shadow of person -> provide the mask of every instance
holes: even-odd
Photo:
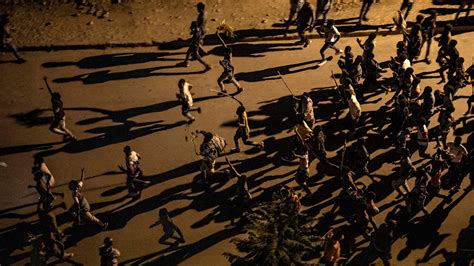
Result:
[[[76,66],[82,69],[95,69],[128,65],[135,64],[139,64],[157,61],[182,61],[182,58],[167,58],[168,56],[181,55],[186,54],[175,52],[176,53],[164,52],[160,52],[156,53],[125,53],[105,54],[96,56],[86,57],[76,62],[72,61],[54,62],[47,62],[42,64],[43,67],[48,68],[54,68],[72,66]]]
[[[321,63],[323,61],[319,59],[320,60],[312,60],[299,63],[292,64],[270,68],[259,70],[247,72],[240,72],[235,74],[235,78],[240,81],[241,80],[248,82],[257,82],[262,81],[279,79],[278,71],[283,75],[296,73],[308,70],[314,70],[320,67],[317,63]],[[326,61],[331,61],[333,57],[328,57]],[[299,68],[297,67],[301,67],[306,65],[308,67]],[[312,66],[308,66],[310,64],[317,64]]]
[[[406,247],[399,252],[397,258],[400,262],[405,259],[410,255],[412,250],[417,249],[423,249],[428,246],[427,252],[424,257],[429,257],[430,254],[436,250],[436,249],[449,234],[440,234],[439,230],[442,224],[449,214],[451,210],[465,198],[470,191],[471,190],[466,190],[463,194],[445,208],[446,201],[441,202],[429,215],[421,218],[418,222],[409,224],[407,230],[406,239],[407,237]]]
[[[232,48],[232,55],[235,57],[262,57],[267,56],[263,53],[274,52],[286,51],[297,50],[301,50],[301,47],[297,47],[292,43],[239,43],[235,44],[231,44],[228,46]],[[219,56],[224,56],[225,52],[223,46],[219,46],[212,48],[208,53]]]
[[[165,76],[186,75],[199,74],[203,72],[202,70],[198,71],[180,72],[155,72],[155,71],[178,68],[181,66],[177,65],[169,65],[167,66],[163,66],[140,69],[118,72],[113,72],[110,70],[105,70],[89,73],[82,74],[70,77],[60,78],[54,80],[54,82],[59,83],[66,83],[70,82],[79,81],[83,82],[83,84],[93,84],[104,83],[109,81],[142,78],[150,77],[155,76]]]

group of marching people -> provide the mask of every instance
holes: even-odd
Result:
[[[460,189],[464,178],[468,173],[472,174],[474,150],[466,150],[459,135],[452,140],[448,139],[456,126],[465,123],[471,116],[472,95],[467,101],[468,109],[464,117],[457,120],[454,116],[456,95],[474,79],[474,67],[464,68],[464,58],[460,56],[457,45],[451,34],[452,26],[448,24],[440,35],[435,37],[436,19],[435,11],[426,17],[419,15],[410,30],[401,27],[403,38],[396,45],[396,55],[388,62],[393,77],[387,82],[381,81],[382,74],[387,72],[375,58],[375,50],[377,33],[371,33],[365,41],[357,39],[357,44],[363,51],[361,55],[355,56],[350,45],[341,50],[334,46],[341,37],[333,21],[326,19],[328,1],[322,1],[317,13],[307,0],[290,13],[289,26],[293,16],[298,13],[298,29],[301,39],[298,43],[307,46],[310,42],[304,32],[309,28],[319,26],[318,31],[325,37],[325,44],[321,49],[322,63],[326,62],[325,51],[330,47],[342,56],[337,63],[340,69],[339,80],[332,76],[336,84],[334,102],[342,110],[349,109],[345,124],[347,134],[339,165],[327,157],[325,128],[316,123],[314,111],[315,105],[309,93],[305,93],[300,97],[294,96],[291,108],[294,136],[288,156],[282,156],[283,161],[299,161],[294,178],[298,185],[308,197],[312,194],[310,183],[310,164],[316,158],[328,169],[338,171],[338,182],[342,191],[330,213],[335,213],[337,209],[351,209],[352,213],[348,219],[370,243],[385,263],[389,263],[391,245],[397,232],[397,221],[391,219],[380,225],[375,224],[374,218],[380,211],[375,202],[377,195],[356,181],[363,176],[373,177],[370,170],[371,155],[367,146],[368,136],[359,136],[353,145],[346,147],[346,141],[364,133],[357,130],[366,123],[362,104],[368,100],[367,93],[373,90],[393,91],[393,95],[387,103],[388,114],[373,127],[380,137],[388,136],[394,140],[393,145],[399,159],[397,171],[390,185],[404,203],[406,215],[413,216],[419,211],[429,214],[425,207],[432,198],[439,197],[449,200]],[[246,107],[224,88],[224,81],[233,82],[239,94],[244,88],[235,80],[232,59],[232,48],[227,46],[219,33],[230,33],[224,24],[217,33],[224,50],[224,57],[220,62],[223,72],[217,81],[220,95],[234,99],[238,104],[235,113],[237,117],[236,132],[233,139],[235,147],[227,152],[227,141],[216,133],[200,130],[191,132],[191,138],[197,155],[202,157],[199,183],[209,189],[212,175],[221,174],[236,179],[236,191],[232,201],[236,208],[248,208],[252,199],[247,182],[247,175],[238,172],[227,157],[229,153],[241,152],[240,139],[244,144],[264,150],[264,143],[250,140],[250,130]],[[65,203],[54,205],[57,197],[64,198],[63,194],[55,192],[55,179],[42,157],[35,157],[32,171],[39,200],[37,207],[41,234],[33,239],[35,248],[32,256],[36,260],[45,261],[52,256],[67,260],[74,255],[64,251],[64,235],[58,227],[54,213],[57,207],[65,208]],[[80,179],[70,181],[68,185],[74,205],[68,210],[76,226],[91,222],[104,231],[109,224],[93,215],[83,189],[86,178],[83,168]],[[139,199],[142,189],[151,183],[144,176],[140,165],[141,155],[127,145],[123,150],[125,157],[125,167],[119,167],[126,175],[126,185],[129,197]],[[198,3],[198,19],[191,24],[191,42],[183,65],[187,66],[191,57],[205,65],[205,73],[212,67],[201,58],[207,54],[203,47],[207,17],[204,3]],[[437,41],[439,49],[436,61],[439,65],[440,84],[445,83],[440,91],[429,86],[421,87],[422,74],[416,75],[414,64],[420,61],[430,64],[430,48],[433,39]],[[77,141],[76,137],[66,126],[66,118],[60,93],[52,91],[45,77],[51,101],[54,118],[50,130],[63,136],[65,141]],[[186,79],[179,79],[177,96],[183,114],[191,124],[196,119],[190,112],[201,112],[201,108],[194,107],[192,85]],[[159,224],[163,225],[164,235],[159,243],[178,245],[185,242],[182,232],[172,221],[164,207],[159,212]],[[328,235],[326,249],[322,261],[327,265],[334,265],[341,251],[338,243],[343,240],[344,231],[337,231]],[[102,265],[117,265],[120,253],[113,245],[112,238],[106,237],[100,251]],[[296,192],[297,188],[288,188],[288,198],[301,208],[301,194]],[[416,168],[412,162],[412,156],[416,150],[427,163]],[[223,155],[229,167],[224,171],[215,170],[216,160]],[[428,128],[437,112],[437,124],[431,132]],[[430,154],[429,145],[431,141],[436,141],[436,151]],[[414,187],[410,188],[407,181],[412,178],[416,179]],[[423,46],[427,49],[424,58],[419,61]],[[197,148],[196,139],[202,135],[202,142]],[[441,193],[443,188],[449,188],[448,196]],[[323,23],[317,22],[322,15]],[[329,141],[335,136],[328,136]]]

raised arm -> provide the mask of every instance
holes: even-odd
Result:
[[[48,80],[49,79],[45,76],[43,79],[45,83],[50,94],[51,96],[53,93],[53,92],[49,85]]]
[[[221,37],[218,31],[216,34],[217,35],[219,40],[220,40],[221,43],[224,48],[227,48],[227,46],[223,39]]]
[[[81,177],[80,182],[83,182],[85,177],[85,168],[81,168]]]

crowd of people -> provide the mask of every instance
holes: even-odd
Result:
[[[325,40],[321,51],[321,65],[327,62],[325,51],[330,48],[340,57],[338,61],[339,73],[332,76],[336,84],[333,104],[342,110],[349,110],[344,122],[344,145],[339,156],[340,163],[334,162],[335,158],[328,158],[325,143],[333,141],[334,136],[326,136],[323,127],[317,123],[314,111],[316,105],[308,92],[293,97],[293,106],[287,106],[291,111],[294,137],[288,148],[290,152],[280,159],[287,162],[299,161],[294,178],[298,186],[288,189],[288,199],[296,204],[296,211],[301,211],[301,200],[312,195],[310,165],[317,158],[325,168],[338,172],[338,184],[342,191],[328,214],[334,214],[344,209],[352,210],[347,221],[358,229],[356,233],[347,231],[345,226],[333,228],[325,235],[326,243],[321,261],[324,265],[335,265],[342,254],[350,254],[352,249],[344,250],[343,240],[361,235],[370,242],[370,246],[388,266],[391,258],[391,244],[404,233],[399,224],[407,223],[421,211],[430,220],[427,204],[435,197],[448,201],[461,189],[464,178],[469,175],[472,183],[464,190],[471,190],[474,184],[473,165],[474,148],[462,143],[462,137],[453,135],[455,127],[463,127],[472,116],[473,94],[467,100],[467,111],[463,117],[456,117],[454,101],[462,90],[474,81],[474,66],[465,68],[465,60],[456,48],[458,43],[451,33],[453,26],[448,24],[439,36],[435,35],[437,13],[433,11],[428,16],[418,15],[409,29],[403,21],[395,26],[402,34],[395,46],[396,52],[386,67],[382,67],[375,55],[377,32],[370,34],[366,40],[357,39],[356,45],[362,49],[361,55],[354,54],[352,46],[346,46],[343,51],[335,46],[341,37],[333,19],[326,19],[331,6],[331,0],[319,0],[316,10],[308,0],[292,2],[287,26],[292,25],[295,16],[300,39],[296,44],[307,47],[311,42],[305,33],[316,28]],[[234,77],[235,70],[232,61],[232,47],[226,44],[220,34],[232,35],[224,24],[216,31],[225,54],[220,63],[224,71],[217,81],[219,95],[238,101],[236,132],[234,138],[235,147],[227,152],[227,141],[216,133],[200,130],[190,132],[196,155],[202,156],[199,184],[210,190],[211,176],[224,175],[236,180],[236,191],[231,203],[237,209],[248,209],[254,199],[249,191],[247,175],[238,172],[227,156],[241,151],[240,140],[245,144],[264,151],[264,143],[250,140],[250,130],[246,106],[233,96],[245,90]],[[371,157],[367,143],[369,139],[367,132],[358,129],[366,128],[367,116],[363,104],[368,100],[367,93],[374,91],[393,92],[391,99],[386,104],[387,112],[379,121],[375,121],[373,131],[380,136],[391,138],[398,160],[388,162],[399,165],[390,183],[392,189],[397,192],[396,204],[400,206],[400,212],[389,216],[383,224],[377,224],[373,218],[381,212],[376,203],[377,193],[356,181],[365,176],[375,179],[370,169]],[[32,171],[39,200],[37,206],[41,233],[28,239],[34,246],[31,258],[33,265],[40,265],[53,256],[63,260],[71,258],[74,254],[65,252],[64,235],[57,225],[54,211],[58,207],[66,209],[65,203],[57,204],[58,198],[64,198],[64,194],[55,192],[55,178],[42,157],[36,156],[34,160]],[[106,230],[109,224],[93,215],[83,189],[86,180],[85,169],[82,169],[80,179],[70,181],[68,185],[73,204],[68,211],[75,227],[89,223],[95,225],[101,230]],[[188,66],[190,60],[198,60],[208,72],[212,67],[202,58],[209,53],[203,49],[207,18],[206,5],[200,2],[197,6],[198,16],[191,24],[191,42],[182,66]],[[150,182],[145,180],[140,164],[141,155],[129,146],[124,146],[125,166],[120,168],[126,175],[126,185],[129,197],[138,198]],[[45,77],[46,85],[50,94],[54,119],[49,130],[64,137],[64,141],[76,142],[77,138],[66,126],[66,116],[60,94],[52,89]],[[431,64],[430,52],[433,39],[438,43],[436,62],[440,67],[435,71],[440,74],[439,89],[421,85],[424,74],[416,74],[416,63]],[[159,243],[175,246],[185,242],[183,233],[170,217],[165,207],[159,210],[159,221],[152,226],[162,224],[164,233]],[[180,78],[176,96],[182,107],[182,113],[190,124],[197,119],[190,112],[201,112],[201,108],[194,108],[191,82]],[[118,265],[119,250],[114,247],[112,238],[106,237],[99,251],[102,265]],[[23,62],[8,32],[8,17],[2,17],[3,45],[12,51],[19,61]],[[360,23],[366,19],[373,0],[364,2],[359,17]],[[401,17],[406,19],[415,1],[403,0],[400,10],[406,13]],[[229,167],[223,171],[218,171],[215,166],[219,157],[224,157]],[[237,93],[229,94],[224,86],[225,80],[234,83]],[[411,160],[416,151],[424,163],[417,168]],[[382,75],[390,70],[392,78],[381,81]],[[460,8],[472,5],[472,1],[463,1]],[[437,144],[435,150],[429,149],[429,142]],[[407,182],[411,179],[416,180],[412,189]],[[197,138],[203,136],[201,144],[197,147]],[[353,139],[355,144],[346,147]],[[296,191],[301,190],[305,192],[304,196]],[[432,131],[428,126],[435,123]]]

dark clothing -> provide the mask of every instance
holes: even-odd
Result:
[[[367,19],[367,15],[369,11],[372,4],[373,4],[374,0],[364,0],[360,11],[359,20],[366,19]]]
[[[305,3],[302,7],[298,13],[298,24],[299,26],[307,28],[309,26],[311,26],[314,21],[314,17],[315,11],[313,6],[309,3]]]
[[[118,259],[116,259],[120,256],[120,252],[116,249],[111,246],[105,246],[105,245],[99,248],[99,254],[101,257],[101,266],[117,266],[118,264]]]
[[[406,19],[408,17],[409,13],[411,10],[413,6],[414,2],[414,0],[403,0],[402,4],[400,8],[400,11],[404,11],[402,10],[406,9],[405,16],[404,14],[404,19]]]
[[[206,33],[207,16],[207,12],[205,11],[201,12],[203,13],[200,12],[197,18],[196,23],[197,21],[197,25],[201,30],[202,34],[201,39],[203,39]]]

